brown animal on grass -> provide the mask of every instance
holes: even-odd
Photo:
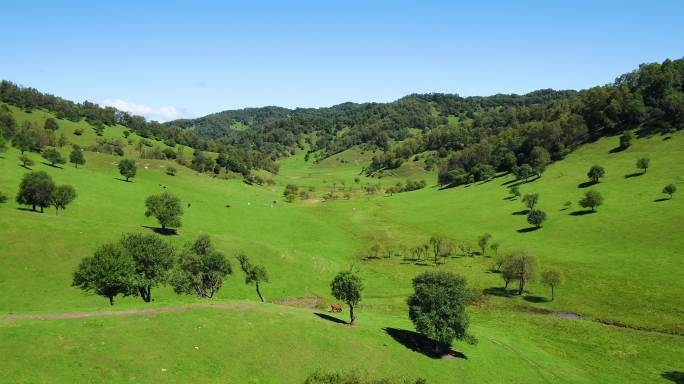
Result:
[[[332,304],[331,307],[331,311],[334,312],[342,312],[342,305],[340,304]]]

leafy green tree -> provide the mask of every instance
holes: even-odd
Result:
[[[263,266],[257,265],[252,265],[246,255],[241,253],[236,256],[237,258],[242,270],[245,274],[245,284],[254,284],[256,288],[256,292],[261,302],[266,302],[260,290],[260,284],[269,282],[269,278],[266,270]]]
[[[564,277],[560,269],[554,267],[550,267],[542,271],[541,276],[542,283],[550,287],[552,296],[551,300],[553,301],[555,299],[554,290],[557,287],[563,284],[564,280]]]
[[[513,167],[513,172],[517,179],[527,181],[531,176],[535,174],[533,167],[530,165],[525,163],[518,167]]]
[[[62,185],[54,188],[51,194],[50,198],[50,202],[55,208],[55,213],[58,214],[59,209],[65,210],[68,204],[69,204],[77,197],[77,193],[73,187],[69,185]]]
[[[134,160],[128,159],[123,159],[118,163],[118,168],[121,175],[125,177],[126,181],[129,181],[129,179],[135,177],[137,172],[137,168]]]
[[[24,168],[29,168],[34,165],[34,161],[26,154],[22,154],[19,156],[19,160]]]
[[[50,176],[45,171],[34,171],[24,175],[20,184],[18,195],[16,197],[16,202],[20,204],[31,205],[34,212],[37,206],[40,207],[41,214],[44,208],[51,205],[51,195],[55,187],[55,185]]]
[[[538,209],[532,209],[528,214],[527,218],[527,222],[531,225],[533,225],[537,228],[540,228],[547,217],[546,213]]]
[[[443,237],[434,236],[429,239],[429,244],[433,251],[434,261],[435,265],[438,265],[439,261],[439,257],[442,255],[447,242]]]
[[[133,293],[132,288],[132,282],[134,271],[134,264],[132,259],[123,251],[121,247],[115,244],[108,243],[101,246],[96,250],[93,256],[87,257],[82,260],[74,273],[72,285],[81,289],[87,292],[91,292],[109,299],[110,305],[114,305],[114,298],[118,295],[128,296]]]
[[[7,202],[8,198],[7,195],[5,195],[1,190],[0,193],[0,204]]]
[[[165,229],[168,227],[175,228],[181,227],[181,216],[183,212],[180,200],[178,197],[166,192],[158,195],[151,195],[146,199],[145,204],[147,209],[145,213],[146,217],[154,216],[158,221],[162,228]]]
[[[416,331],[434,341],[435,351],[439,351],[442,346],[450,346],[454,339],[466,339],[469,320],[466,310],[466,306],[471,296],[464,277],[448,272],[434,271],[420,274],[413,279],[413,285],[414,293],[406,300],[409,307],[409,317],[416,327]]]
[[[634,138],[633,132],[629,131],[625,131],[620,137],[619,141],[620,143],[619,147],[624,150],[631,146],[631,143]]]
[[[530,160],[531,166],[535,175],[540,176],[544,171],[547,165],[550,163],[551,159],[549,152],[545,148],[540,146],[535,146],[532,150],[530,154],[531,162]]]
[[[642,172],[643,173],[647,173],[646,172],[650,165],[650,160],[651,159],[643,157],[645,158],[639,158],[636,163],[637,168],[641,170]]]
[[[47,118],[45,121],[44,125],[44,129],[46,130],[55,131],[59,129],[59,126],[54,118]]]
[[[202,234],[197,240],[187,243],[180,256],[175,270],[172,276],[171,282],[176,293],[183,294],[194,294],[204,298],[212,298],[215,293],[219,291],[225,278],[232,273],[232,268],[230,263],[223,254],[215,249],[208,236]]]
[[[604,177],[605,173],[605,171],[603,167],[598,165],[593,165],[590,169],[587,175],[593,183],[598,183],[600,178]]]
[[[523,251],[518,251],[513,253],[507,258],[502,267],[502,273],[506,282],[506,288],[510,280],[518,280],[519,282],[518,294],[521,295],[523,293],[528,282],[533,280],[538,266],[538,262],[536,257]]]
[[[521,196],[521,193],[518,186],[513,186],[509,188],[509,194],[512,195],[513,198],[517,198]]]
[[[486,250],[486,249],[492,236],[488,233],[484,233],[483,235],[479,236],[478,240],[478,244],[481,250],[481,253],[484,257]]]
[[[166,282],[168,277],[169,272],[173,266],[175,250],[170,244],[157,235],[148,235],[137,233],[124,234],[120,241],[121,246],[133,261],[134,265],[134,269],[132,283],[134,287],[133,291],[142,298],[146,303],[152,301],[151,289]]]
[[[16,121],[13,116],[9,111],[0,111],[0,136],[7,140],[11,139],[16,133]]]
[[[361,294],[364,288],[363,283],[360,277],[351,271],[344,271],[337,274],[331,283],[331,290],[332,294],[335,298],[344,302],[349,306],[350,312],[350,325],[354,324],[356,320],[356,317],[354,313],[354,308],[361,300]]]
[[[527,194],[523,196],[522,201],[529,210],[532,210],[538,204],[539,200],[539,194],[535,193],[531,194]]]
[[[490,248],[494,255],[495,258],[498,254],[498,251],[500,247],[500,243],[499,241],[495,241],[491,243]]]
[[[85,165],[86,161],[85,157],[81,148],[79,147],[74,147],[71,152],[70,155],[70,161],[76,168],[80,165]]]
[[[167,166],[166,170],[166,174],[171,176],[175,176],[177,172],[177,169],[175,167],[171,166]]]
[[[579,201],[580,206],[584,208],[589,208],[593,211],[595,211],[596,207],[600,206],[603,202],[603,197],[598,191],[590,190],[585,192],[585,196]]]
[[[54,148],[46,148],[42,153],[42,157],[47,161],[53,166],[55,166],[58,164],[64,164],[67,162],[58,150]]]
[[[297,186],[293,184],[287,184],[283,193],[284,196],[288,202],[292,202],[297,198],[298,192],[298,186]]]
[[[672,199],[673,194],[678,190],[674,184],[668,184],[663,188],[662,193],[667,194],[668,194],[670,199]]]

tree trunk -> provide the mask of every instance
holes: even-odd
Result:
[[[524,287],[525,283],[524,278],[521,278],[520,281],[518,295],[522,295],[523,291],[524,291]]]
[[[354,309],[352,305],[350,304],[349,303],[350,313],[350,319],[351,319],[349,324],[352,325],[354,325],[356,319],[354,313]]]
[[[36,204],[32,204],[32,210],[35,211],[36,211]]]
[[[552,299],[553,302],[554,300],[554,287],[555,286],[551,285]]]
[[[110,305],[113,306],[114,304],[114,296],[109,296]]]
[[[260,290],[259,284],[257,282],[256,285],[256,291],[260,299],[260,300],[262,303],[265,302],[264,298],[261,293]]]
[[[40,206],[40,213],[44,213],[44,207],[42,206]]]

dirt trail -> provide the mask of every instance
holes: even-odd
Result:
[[[42,319],[75,319],[95,317],[114,317],[144,315],[154,315],[166,313],[183,312],[198,309],[244,310],[252,308],[252,305],[243,303],[238,303],[234,304],[192,304],[180,306],[152,308],[144,309],[136,309],[116,311],[87,311],[58,313],[36,314],[28,314],[6,315],[0,316],[0,321],[12,321]]]

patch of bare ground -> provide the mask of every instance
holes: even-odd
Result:
[[[277,300],[272,301],[275,304],[284,305],[301,308],[318,309],[322,308],[322,304],[320,296],[304,296],[302,297],[294,297]]]

